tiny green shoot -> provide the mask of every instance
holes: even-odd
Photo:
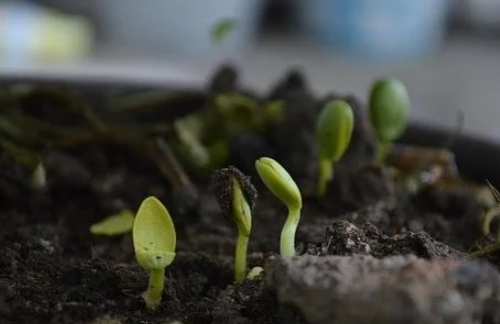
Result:
[[[238,230],[238,235],[235,253],[235,282],[242,282],[247,277],[247,263],[246,261],[249,237],[251,232],[252,218],[251,212],[257,197],[257,192],[251,183],[249,177],[247,177],[239,170],[233,166],[220,169],[214,172],[212,179],[212,190],[214,191],[216,198],[223,213],[226,218],[235,222]]]
[[[499,216],[500,212],[500,193],[488,180],[486,181],[493,196],[497,203],[496,205],[487,211],[484,217],[482,227],[482,231],[485,236],[491,233],[490,225],[493,219]],[[500,248],[500,231],[495,238],[495,242],[486,246],[481,247],[477,250],[469,254],[469,257],[475,258],[490,254],[499,250]]]
[[[319,115],[316,128],[316,139],[319,151],[319,166],[318,187],[317,192],[319,197],[324,196],[328,182],[332,180],[333,176],[334,164],[338,162],[344,154],[350,142],[353,130],[354,118],[351,106],[345,102],[340,100],[335,100],[326,104]]]
[[[235,29],[237,25],[237,21],[235,19],[229,18],[219,20],[212,28],[211,33],[211,38],[213,43],[216,44],[221,44],[227,37],[231,32],[231,31]]]
[[[247,276],[248,281],[249,280],[253,280],[257,279],[261,277],[264,271],[265,270],[261,267],[255,267],[251,269]]]
[[[403,83],[395,79],[382,79],[375,82],[371,89],[369,101],[369,111],[370,119],[376,134],[378,142],[377,148],[376,159],[376,163],[383,163],[389,152],[393,142],[402,135],[406,127],[409,115],[410,105],[408,93]]]
[[[133,240],[135,253],[137,261],[141,267],[150,272],[150,276],[148,288],[142,295],[147,307],[153,310],[160,304],[164,287],[165,273],[165,268],[171,264],[175,256],[176,238],[176,234],[174,224],[167,209],[156,197],[148,197],[142,203],[136,215],[133,227]]]
[[[282,256],[295,256],[295,234],[300,218],[302,203],[302,199],[299,188],[288,172],[276,161],[267,157],[263,157],[255,161],[255,166],[258,173],[263,182],[270,191],[288,207],[288,216],[281,233],[280,248],[280,252]]]
[[[487,184],[491,192],[497,203],[497,205],[493,208],[489,209],[486,213],[484,217],[482,228],[483,234],[486,235],[490,234],[491,230],[490,229],[490,225],[493,219],[499,215],[500,211],[500,192],[487,180]],[[496,239],[499,243],[500,241],[500,233],[498,233]]]
[[[42,162],[40,162],[36,167],[33,172],[31,180],[32,187],[36,190],[40,190],[38,191],[44,190],[47,186],[47,173],[45,168]]]
[[[90,232],[95,235],[112,236],[126,234],[132,231],[134,220],[134,216],[133,212],[128,209],[125,209],[114,215],[107,217],[103,220],[90,226]]]

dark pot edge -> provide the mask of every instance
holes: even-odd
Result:
[[[459,170],[463,174],[472,179],[479,181],[484,181],[487,179],[496,186],[500,186],[500,144],[488,138],[472,135],[464,133],[454,140],[450,148],[454,152]],[[51,77],[16,76],[0,76],[0,84],[17,83],[38,83],[69,86],[98,91],[109,89],[152,90],[168,89],[175,91],[187,91],[192,92],[203,91],[202,85],[195,85],[190,87],[172,83],[164,84],[141,82],[137,82],[109,79],[103,79],[96,81],[89,78]],[[444,128],[434,126],[430,126],[417,122],[411,122],[402,138],[398,141],[401,143],[432,147],[444,147],[445,143],[450,140],[451,135],[449,131]]]

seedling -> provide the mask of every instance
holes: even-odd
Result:
[[[392,143],[402,135],[406,127],[410,108],[409,97],[406,89],[402,82],[394,79],[377,80],[372,86],[369,101],[369,111],[371,122],[374,128],[378,141],[376,160],[377,163],[383,163],[390,150]]]
[[[219,44],[223,42],[225,38],[226,38],[237,25],[237,21],[234,19],[229,18],[225,19],[222,19],[215,24],[212,29],[211,34],[212,42],[215,44]]]
[[[264,270],[262,267],[253,267],[249,273],[248,272],[247,279],[250,280],[255,280],[261,277],[262,277]]]
[[[483,234],[487,235],[491,233],[490,226],[491,223],[494,218],[499,216],[500,210],[500,193],[488,180],[487,183],[490,190],[497,203],[496,205],[486,212],[483,222],[482,227]],[[494,243],[486,246],[484,246],[473,252],[468,255],[473,258],[474,258],[490,254],[499,250],[500,248],[500,232],[498,232]]]
[[[90,232],[95,235],[101,235],[110,236],[126,234],[132,231],[133,226],[134,222],[134,216],[133,212],[128,209],[124,209],[117,214],[109,216],[100,222],[93,224],[90,228]]]
[[[482,229],[484,235],[488,235],[491,231],[490,229],[490,225],[493,219],[499,215],[500,211],[500,193],[488,180],[487,183],[491,192],[497,203],[497,206],[494,207],[487,211],[484,217]],[[497,235],[496,241],[500,243],[500,231]]]
[[[162,203],[156,197],[148,197],[142,203],[136,215],[133,227],[133,241],[136,258],[140,266],[150,272],[150,276],[148,288],[142,295],[148,309],[155,309],[161,301],[165,277],[165,268],[171,264],[175,256],[176,238],[176,234],[173,222],[168,211]]]
[[[212,180],[212,187],[221,209],[226,218],[235,222],[238,230],[238,235],[235,253],[235,282],[241,282],[246,279],[247,271],[247,261],[246,263],[248,243],[251,230],[252,220],[251,212],[257,197],[257,192],[251,183],[250,178],[245,176],[243,173],[233,166],[232,166],[215,171]]]
[[[332,180],[334,168],[333,165],[341,159],[349,144],[351,139],[353,129],[354,119],[352,109],[346,102],[339,100],[335,100],[326,104],[319,116],[316,128],[316,139],[319,150],[319,165],[318,188],[318,196],[324,196],[328,182]]]
[[[44,190],[47,186],[47,173],[45,168],[42,162],[40,162],[36,167],[33,172],[31,179],[31,183],[33,188],[40,191]]]
[[[282,256],[295,256],[295,234],[299,222],[302,205],[302,198],[298,187],[288,172],[276,161],[267,157],[263,157],[255,161],[256,169],[260,177],[268,189],[284,203],[288,209],[288,216],[281,233],[280,252]]]

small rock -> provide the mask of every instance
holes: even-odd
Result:
[[[298,236],[303,248],[300,252],[313,255],[370,255],[378,258],[395,255],[414,255],[420,258],[431,259],[445,259],[449,258],[453,259],[464,258],[466,254],[436,240],[424,232],[413,233],[408,231],[391,235],[386,234],[373,224],[369,222],[362,223],[358,226],[348,221],[331,221],[327,225],[322,219],[320,222],[307,225],[299,229]]]
[[[377,259],[370,256],[336,256],[321,257],[311,256],[302,256],[290,258],[277,257],[268,261],[265,268],[267,285],[275,292],[280,303],[295,306],[311,324],[357,324],[380,323],[389,324],[404,323],[408,324],[479,323],[486,317],[493,323],[500,322],[500,275],[495,269],[486,263],[452,260],[436,260],[430,261],[419,259],[413,256],[400,256]]]

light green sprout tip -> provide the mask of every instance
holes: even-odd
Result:
[[[132,231],[134,220],[134,216],[133,212],[128,209],[124,209],[117,214],[112,215],[97,223],[93,224],[90,228],[90,232],[95,235],[111,236],[118,235],[126,234]]]
[[[259,278],[262,277],[264,270],[262,267],[253,267],[249,273],[248,272],[247,279],[250,280],[254,280]]]
[[[333,177],[333,164],[338,162],[342,157],[349,145],[353,131],[354,119],[353,112],[351,106],[342,100],[334,100],[325,105],[318,118],[316,129],[316,139],[319,150],[319,165],[318,188],[318,196],[323,196],[326,190],[327,184]]]
[[[406,127],[409,116],[410,106],[409,95],[403,83],[394,79],[383,79],[375,82],[371,89],[369,101],[369,111],[370,119],[376,134],[378,141],[377,155],[376,156],[377,162],[382,163],[385,159],[393,142],[402,135]]]
[[[175,256],[176,238],[175,227],[168,211],[162,203],[156,197],[148,197],[142,203],[136,215],[133,227],[133,241],[136,258],[140,266],[146,270],[150,271],[150,276],[148,288],[142,295],[148,309],[155,309],[160,304],[164,287],[165,273],[165,268],[171,264]]]
[[[302,198],[297,185],[290,175],[279,163],[272,159],[267,157],[263,157],[255,161],[256,169],[260,177],[268,189],[286,205],[288,209],[288,216],[281,234],[280,249],[282,256],[295,256],[295,234],[299,222],[302,205]]]
[[[235,281],[238,282],[245,280],[247,272],[247,261],[246,263],[248,243],[251,230],[252,220],[251,210],[253,209],[254,203],[257,197],[257,192],[251,183],[249,177],[247,177],[239,170],[233,166],[232,166],[215,171],[212,177],[211,185],[223,214],[228,220],[232,220],[237,225],[238,231],[238,236],[235,253]]]
[[[225,18],[227,19],[222,19],[217,22],[216,23],[213,27],[211,31],[211,35],[212,41],[215,44],[219,44],[223,42],[231,32],[235,29],[237,25],[237,21],[235,19],[229,18]]]

